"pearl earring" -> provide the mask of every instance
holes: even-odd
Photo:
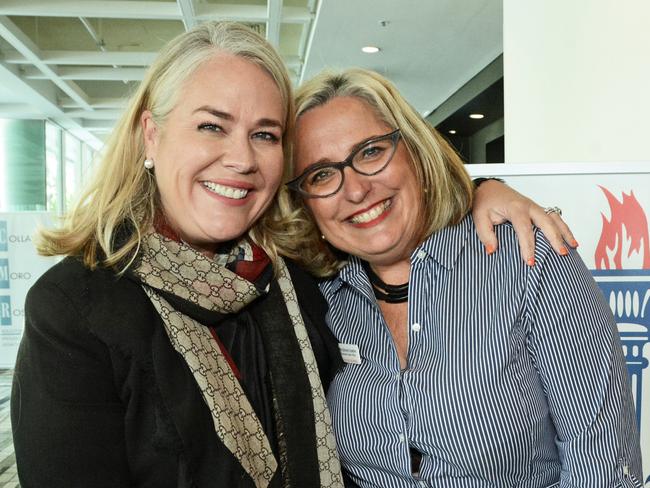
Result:
[[[147,170],[151,170],[154,166],[154,161],[151,159],[145,159],[144,162],[144,166]]]

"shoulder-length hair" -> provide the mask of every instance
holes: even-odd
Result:
[[[259,66],[271,75],[279,89],[285,109],[283,143],[285,158],[285,174],[289,173],[289,150],[293,132],[294,110],[291,82],[282,59],[272,46],[261,36],[245,26],[230,22],[208,22],[176,37],[164,47],[148,70],[103,149],[103,155],[93,179],[89,183],[78,202],[64,218],[61,227],[40,230],[37,240],[37,249],[43,255],[79,255],[90,269],[99,265],[117,268],[121,272],[126,270],[137,254],[143,234],[153,225],[155,215],[160,208],[157,186],[153,175],[144,168],[145,149],[140,117],[145,110],[150,110],[156,124],[163,127],[168,115],[179,101],[178,96],[184,84],[201,65],[222,51],[244,58]],[[274,205],[249,229],[249,237],[264,248],[274,262],[278,256],[273,237],[279,218],[272,216],[279,211]]]
[[[297,118],[314,108],[320,106],[337,97],[356,97],[370,106],[375,112],[378,118],[391,127],[400,129],[402,140],[407,148],[413,170],[421,188],[420,217],[422,224],[421,241],[441,228],[458,223],[466,214],[471,207],[473,191],[472,183],[459,156],[443,137],[423,119],[420,115],[403,97],[392,83],[377,73],[363,69],[350,69],[340,72],[325,71],[298,88],[296,95]],[[298,245],[293,249],[283,249],[284,253],[300,262],[316,275],[324,277],[334,274],[345,261],[345,257],[321,239],[317,224],[302,197],[295,193],[288,197],[285,212],[287,224],[295,235],[293,241]]]

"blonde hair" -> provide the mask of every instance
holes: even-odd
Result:
[[[306,112],[337,97],[355,97],[368,104],[382,121],[391,127],[400,129],[402,140],[407,148],[414,173],[422,189],[420,206],[421,210],[422,240],[441,228],[458,223],[466,214],[471,207],[473,189],[471,181],[458,154],[406,101],[391,82],[375,72],[357,68],[338,72],[326,71],[302,85],[296,92],[297,119]],[[301,197],[295,193],[290,196],[285,212],[288,225],[294,234],[294,242],[300,245],[290,249],[283,249],[283,253],[299,261],[313,273],[322,277],[333,275],[345,263],[345,256],[321,240],[317,224]]]
[[[81,255],[86,266],[92,269],[98,265],[117,267],[121,273],[126,270],[137,254],[142,236],[152,226],[159,204],[158,192],[154,177],[143,165],[145,150],[140,118],[145,109],[151,111],[154,122],[161,127],[177,102],[182,86],[201,65],[221,51],[244,58],[259,66],[270,74],[279,88],[285,109],[283,144],[285,159],[285,174],[289,174],[290,145],[293,132],[294,110],[291,83],[283,61],[271,45],[261,36],[245,26],[230,22],[208,22],[176,37],[165,46],[151,66],[107,142],[102,160],[94,177],[73,209],[66,215],[60,228],[41,230],[37,239],[37,249],[43,255]],[[279,217],[273,215],[279,211],[274,205],[249,229],[249,236],[266,251],[274,262],[278,256],[273,237]]]

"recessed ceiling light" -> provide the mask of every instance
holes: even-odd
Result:
[[[375,46],[365,46],[361,48],[362,52],[367,53],[376,53],[380,51],[380,48]]]
[[[469,115],[469,117],[472,119],[482,119],[484,118],[484,114],[476,113],[474,113]]]
[[[457,131],[452,129],[452,130],[447,131],[450,133],[448,134],[456,134],[457,132]]]

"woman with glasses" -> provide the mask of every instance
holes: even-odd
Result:
[[[604,299],[577,253],[564,246],[559,256],[541,234],[535,234],[535,255],[525,263],[520,257],[512,225],[496,227],[500,250],[489,254],[482,245],[470,212],[473,186],[457,154],[403,99],[392,84],[376,73],[355,69],[339,73],[324,73],[298,89],[295,164],[296,177],[291,183],[296,241],[300,246],[294,256],[323,279],[320,286],[329,306],[328,325],[336,337],[346,366],[337,373],[327,395],[342,464],[352,486],[371,487],[578,487],[641,487],[639,441],[625,364],[615,322]]]

